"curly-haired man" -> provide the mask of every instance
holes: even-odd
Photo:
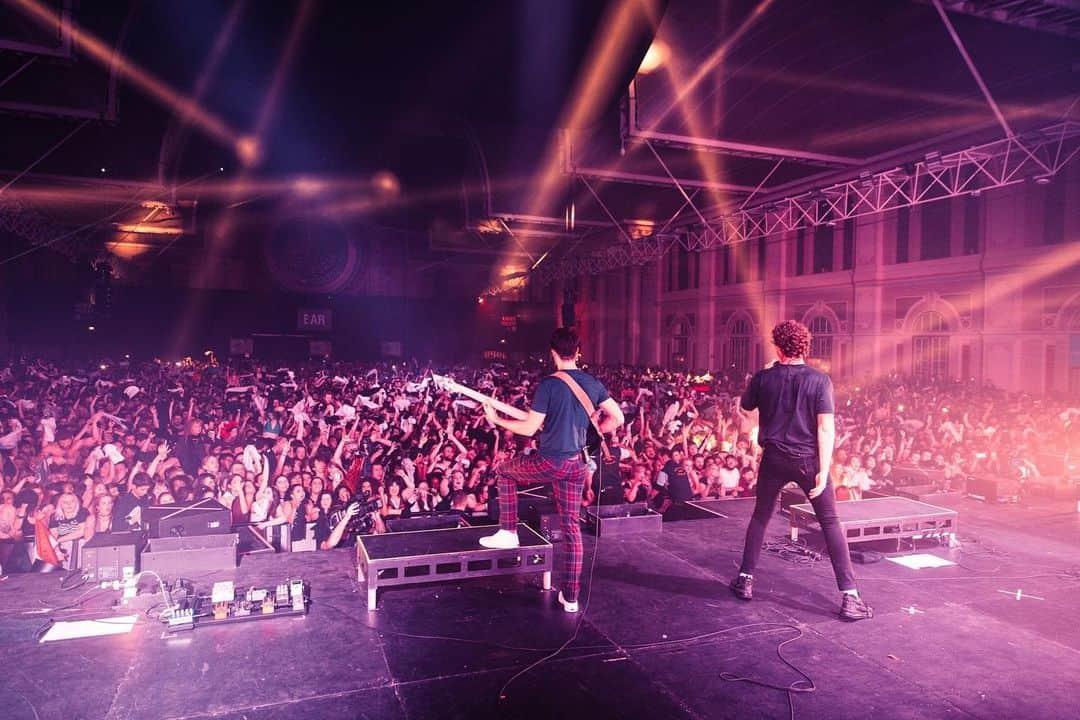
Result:
[[[810,352],[811,336],[807,326],[795,321],[784,321],[773,327],[772,339],[779,360],[753,376],[741,400],[742,410],[760,410],[758,440],[764,450],[757,483],[755,508],[747,530],[742,563],[739,574],[731,583],[732,592],[743,601],[752,599],[753,574],[761,551],[766,529],[782,487],[790,482],[796,482],[809,498],[823,533],[838,586],[842,593],[841,618],[853,621],[872,617],[872,610],[859,596],[846,540],[839,524],[834,493],[829,477],[835,438],[833,386],[828,374],[806,365],[805,358]]]

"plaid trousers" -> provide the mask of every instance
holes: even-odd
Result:
[[[582,458],[577,455],[562,461],[547,460],[535,452],[528,455],[519,456],[500,465],[496,469],[499,497],[500,527],[516,533],[517,521],[517,488],[522,485],[552,484],[557,511],[559,515],[564,539],[562,545],[562,578],[564,593],[569,600],[576,600],[580,589],[580,579],[583,563],[583,551],[581,531],[578,519],[587,469]]]

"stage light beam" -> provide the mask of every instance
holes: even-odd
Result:
[[[151,73],[137,66],[120,52],[87,31],[72,25],[70,31],[73,44],[105,69],[115,68],[116,72],[128,82],[173,111],[189,116],[194,124],[211,137],[234,148],[239,138],[221,119],[205,110],[189,97],[182,94]],[[62,20],[54,11],[36,0],[8,0],[14,5],[21,9],[30,19],[47,29],[56,28]]]

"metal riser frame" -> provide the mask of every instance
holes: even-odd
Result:
[[[553,548],[550,544],[509,549],[490,549],[481,547],[465,552],[394,558],[370,559],[358,548],[357,578],[367,589],[368,611],[376,610],[377,592],[379,588],[502,575],[542,572],[542,586],[546,591],[552,588]]]
[[[957,518],[955,512],[938,516],[921,516],[909,519],[895,519],[848,522],[840,522],[847,544],[885,540],[896,540],[898,544],[901,539],[939,538],[951,544],[955,539],[957,532]],[[797,542],[800,529],[820,528],[814,515],[807,516],[800,512],[794,512],[791,516],[791,540]]]

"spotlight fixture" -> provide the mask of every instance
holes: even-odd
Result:
[[[94,325],[90,325],[86,327],[88,331],[93,332],[97,329],[96,328]]]
[[[1045,175],[1039,175],[1034,178],[1036,184],[1041,185],[1046,185],[1051,182],[1052,176],[1044,174]]]
[[[669,48],[662,42],[658,41],[654,41],[649,47],[638,69],[638,74],[647,74],[660,68],[668,58],[670,54]]]

